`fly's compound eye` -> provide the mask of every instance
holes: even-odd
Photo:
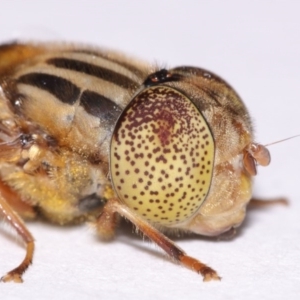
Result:
[[[267,166],[270,164],[271,158],[269,150],[264,146],[256,143],[252,143],[246,147],[244,151],[243,159],[243,163],[244,167],[248,173],[252,176],[253,176],[257,175],[256,164],[258,164],[262,166]]]
[[[117,123],[112,137],[110,159],[111,177],[114,188],[120,200],[137,213],[152,223],[169,226],[184,222],[190,218],[196,213],[208,194],[212,178],[214,159],[214,141],[210,130],[203,116],[190,100],[184,95],[173,88],[162,86],[153,86],[144,90],[134,98],[123,112]]]

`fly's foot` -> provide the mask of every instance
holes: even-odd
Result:
[[[221,278],[217,273],[217,272],[209,267],[206,267],[201,269],[200,273],[203,277],[203,281],[205,282],[213,280],[221,280]]]
[[[21,274],[20,274],[17,272],[12,271],[8,273],[0,279],[0,281],[5,282],[9,282],[11,281],[17,283],[22,283],[23,281]]]

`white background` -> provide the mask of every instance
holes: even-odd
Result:
[[[300,1],[272,1],[212,1],[161,1],[157,0],[145,1],[41,1],[1,0],[0,5],[0,42],[15,39],[55,40],[84,42],[119,49],[155,63],[165,63],[169,66],[186,65],[200,66],[211,70],[225,78],[234,86],[246,103],[254,119],[257,141],[263,143],[273,142],[300,133],[299,113],[300,109]],[[248,216],[237,237],[233,240],[220,242],[195,236],[175,240],[187,253],[200,259],[216,269],[222,277],[222,282],[203,283],[200,276],[173,263],[156,247],[133,234],[130,227],[119,230],[115,241],[108,243],[99,242],[92,231],[87,226],[62,228],[40,222],[27,224],[36,239],[36,251],[33,265],[24,275],[24,284],[0,283],[0,299],[215,299],[298,299],[300,292],[300,194],[299,167],[300,137],[270,147],[272,162],[268,168],[259,168],[254,194],[263,197],[286,196],[290,201],[290,207],[274,207],[250,210]],[[4,273],[17,265],[24,255],[24,249],[12,238],[0,231],[0,274]]]

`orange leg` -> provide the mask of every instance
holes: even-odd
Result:
[[[160,247],[172,258],[176,261],[180,263],[184,266],[202,275],[204,281],[217,280],[221,280],[216,271],[199,261],[194,258],[189,256],[169,239],[159,231],[153,227],[148,223],[136,215],[131,211],[124,205],[120,203],[117,199],[110,199],[106,205],[105,208],[106,211],[110,211],[112,214],[116,212],[129,220],[144,234],[154,242]],[[100,226],[100,224],[97,225]]]
[[[18,235],[22,238],[26,245],[26,255],[24,259],[18,267],[12,270],[5,275],[0,280],[4,282],[13,281],[18,283],[23,282],[22,275],[30,265],[32,261],[34,249],[34,240],[31,234],[26,227],[24,223],[17,213],[10,206],[3,196],[0,189],[0,213],[9,224],[17,231]]]
[[[0,178],[0,194],[3,198],[7,199],[8,204],[13,208],[15,212],[23,218],[28,219],[33,219],[36,217],[36,213],[33,207],[23,201],[22,200],[19,195],[12,191],[8,185],[6,185]]]

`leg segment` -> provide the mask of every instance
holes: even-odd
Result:
[[[24,259],[18,267],[12,270],[5,275],[0,280],[4,282],[13,281],[18,283],[23,282],[22,275],[30,265],[32,261],[34,249],[34,240],[30,232],[29,232],[21,218],[18,215],[10,206],[2,195],[0,190],[0,213],[9,224],[17,231],[18,235],[22,238],[26,245],[26,255]]]
[[[0,194],[3,198],[7,199],[8,203],[18,215],[25,219],[33,219],[36,217],[36,213],[32,206],[28,204],[23,201],[22,200],[18,194],[11,190],[9,186],[7,185],[0,179]]]
[[[283,205],[287,206],[289,204],[287,199],[283,198],[265,199],[252,198],[250,201],[249,205],[252,207],[264,207],[274,205]]]
[[[110,240],[114,237],[117,224],[119,223],[119,216],[117,212],[112,210],[110,206],[109,205],[105,205],[100,215],[98,216],[96,226],[98,236],[103,240]]]
[[[217,280],[221,280],[216,271],[199,261],[194,258],[187,255],[177,246],[169,239],[159,231],[153,227],[148,223],[136,215],[124,205],[115,199],[110,199],[106,205],[104,210],[112,212],[110,214],[117,213],[131,221],[139,230],[154,242],[160,247],[172,258],[176,261],[180,263],[184,266],[202,275],[204,281]]]

